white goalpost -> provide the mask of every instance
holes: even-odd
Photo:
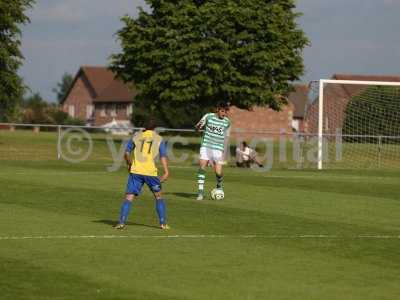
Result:
[[[309,133],[317,134],[318,140],[317,169],[325,169],[325,164],[328,159],[328,153],[334,141],[343,143],[347,157],[359,162],[359,167],[379,167],[384,163],[395,167],[400,166],[400,82],[344,80],[334,80],[320,79],[318,87],[318,93],[315,87],[313,93],[319,96],[308,106],[306,117],[306,125]],[[344,166],[353,165],[350,160],[342,162]]]

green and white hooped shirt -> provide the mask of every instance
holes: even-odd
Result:
[[[229,135],[229,131],[231,124],[230,120],[226,117],[221,119],[214,113],[208,113],[202,117],[199,123],[202,128],[203,126],[204,130],[203,136],[201,142],[201,147],[204,147],[217,150],[224,151],[225,145],[225,138]]]

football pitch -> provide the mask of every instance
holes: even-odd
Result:
[[[191,165],[171,166],[171,178],[163,187],[166,201],[169,224],[172,228],[168,232],[158,229],[154,201],[147,189],[133,207],[127,229],[123,231],[115,231],[112,227],[118,216],[126,181],[127,171],[107,172],[104,161],[91,160],[77,164],[54,160],[31,159],[26,155],[19,159],[4,156],[12,141],[3,136],[0,146],[3,150],[0,162],[0,299],[265,299],[397,299],[400,292],[398,281],[400,274],[400,172],[391,170],[331,170],[327,171],[301,170],[279,170],[263,173],[230,167],[225,168],[225,199],[221,201],[195,201],[196,179],[196,167]],[[19,140],[27,153],[35,154],[44,151],[46,139],[39,143]],[[211,189],[215,182],[212,172],[208,170],[206,181],[207,190]],[[16,140],[12,147],[18,148]]]

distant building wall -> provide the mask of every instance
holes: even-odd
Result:
[[[232,137],[237,138],[250,139],[254,137],[278,137],[280,133],[284,132],[288,133],[292,133],[293,105],[290,103],[280,111],[275,111],[269,108],[255,107],[250,111],[233,107],[230,108],[229,117],[232,123]],[[268,134],[256,133],[260,131],[268,131]],[[237,131],[241,131],[243,133],[238,133]]]
[[[338,130],[342,130],[345,117],[345,110],[352,96],[344,89],[343,85],[337,84],[329,84],[324,89],[323,125],[323,134],[336,134]],[[317,134],[318,132],[319,106],[319,99],[316,99],[310,106],[306,114],[306,133]],[[352,91],[355,95],[359,93],[363,90],[363,86],[353,86],[352,89],[357,88]]]
[[[84,77],[80,76],[76,81],[70,92],[64,102],[62,106],[62,110],[67,113],[72,117],[80,119],[86,121],[87,119],[87,111],[93,104],[93,96],[89,89],[88,85]]]
[[[132,111],[131,110],[132,104],[124,102],[122,103],[95,103],[94,116],[94,126],[100,126],[110,122],[114,120],[131,120],[131,115]]]

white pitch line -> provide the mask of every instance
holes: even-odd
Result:
[[[11,240],[46,240],[69,239],[222,239],[226,238],[237,239],[345,239],[349,240],[366,239],[400,239],[400,235],[365,235],[343,236],[337,235],[315,234],[293,235],[268,235],[258,234],[236,235],[217,235],[219,234],[204,235],[198,234],[200,235],[49,235],[27,236],[0,236],[0,241]]]

